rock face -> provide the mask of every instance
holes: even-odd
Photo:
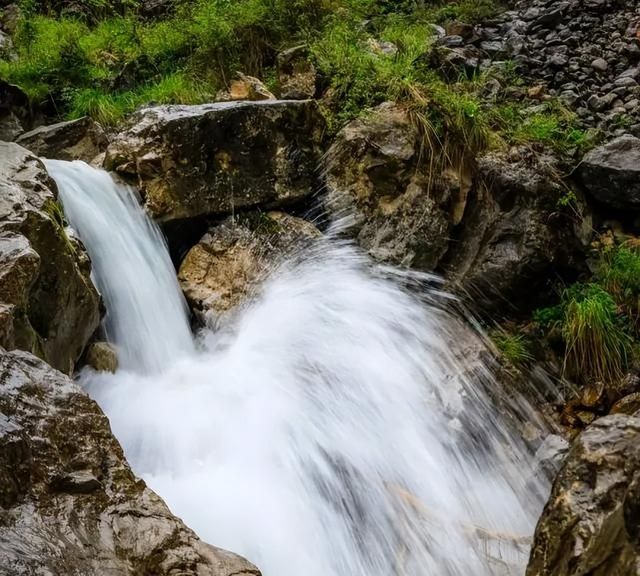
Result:
[[[595,199],[609,206],[620,209],[640,209],[640,139],[628,135],[619,137],[604,145],[593,150],[586,155],[580,166],[580,176],[584,186]]]
[[[220,225],[213,228],[189,251],[180,268],[179,279],[186,297],[193,310],[205,320],[215,322],[220,315],[243,302],[276,265],[288,255],[321,235],[319,231],[307,221],[278,212],[248,214],[235,219],[231,218]]]
[[[590,238],[590,222],[583,205],[576,197],[570,210],[563,211],[558,205],[566,191],[557,175],[560,169],[554,156],[519,148],[478,158],[474,175],[434,168],[421,147],[421,138],[405,110],[393,104],[384,104],[344,128],[327,155],[328,209],[335,219],[344,217],[354,223],[350,231],[359,243],[376,259],[428,271],[439,271],[447,277],[452,288],[471,295],[471,299],[483,313],[535,306],[534,297],[548,279],[562,277],[580,266],[582,254]]]
[[[160,498],[132,473],[124,458],[122,449],[111,433],[108,420],[96,404],[72,381],[26,352],[6,352],[0,349],[0,552],[0,574],[9,576],[54,575],[113,576],[198,574],[204,576],[259,575],[257,569],[241,558],[203,543],[180,521],[173,516]]]
[[[316,104],[310,101],[263,101],[259,102],[224,102],[193,106],[163,106],[144,109],[136,115],[132,126],[117,137],[107,150],[105,166],[122,174],[136,177],[148,209],[155,218],[164,221],[230,213],[235,209],[263,205],[268,207],[289,204],[311,195],[318,187],[316,169],[320,153],[320,143],[323,133],[323,123]]]
[[[522,148],[515,148],[506,153],[490,153],[478,159],[478,174],[476,184],[469,198],[464,218],[452,237],[450,249],[441,268],[453,286],[470,295],[470,299],[481,311],[502,313],[514,308],[525,309],[535,306],[535,298],[551,288],[546,284],[571,275],[582,266],[584,252],[591,237],[591,223],[585,207],[578,197],[574,198],[572,209],[563,210],[559,203],[566,191],[556,176],[559,169],[557,160],[553,156],[535,153]]]
[[[310,60],[307,46],[301,45],[286,50],[278,54],[277,58],[278,74],[278,78],[280,89],[280,96],[284,99],[304,99],[313,98],[316,93],[316,83],[317,75],[316,70],[313,64]]]
[[[31,121],[31,111],[27,95],[21,89],[0,79],[0,140],[8,141],[12,141],[28,127]]]
[[[551,495],[536,530],[527,576],[631,576],[639,573],[640,551],[638,540],[640,533],[640,418],[614,414],[598,420],[582,433],[571,448],[564,466],[555,481]]]
[[[39,156],[51,159],[65,160],[69,161],[79,159],[88,163],[106,149],[108,141],[105,133],[101,126],[88,117],[78,119],[40,127],[23,134],[16,139],[17,143]]]
[[[464,195],[466,183],[456,184],[429,178],[428,171],[421,167],[420,137],[406,110],[392,103],[384,103],[362,118],[349,124],[339,134],[326,157],[326,174],[328,189],[327,207],[334,218],[345,218],[351,225],[351,232],[362,246],[376,259],[426,269],[433,269],[445,253],[451,224],[446,208],[453,195]]]
[[[33,352],[61,371],[70,373],[88,340],[99,324],[99,297],[90,279],[90,263],[84,249],[77,241],[66,234],[61,210],[56,201],[56,188],[40,161],[19,145],[0,142],[0,345],[9,349],[17,348]]]

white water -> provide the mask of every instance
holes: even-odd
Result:
[[[261,568],[265,576],[482,576],[523,573],[529,548],[513,536],[530,536],[541,505],[532,488],[528,458],[491,408],[465,345],[472,341],[460,324],[437,307],[438,293],[416,297],[403,287],[403,276],[376,269],[352,247],[331,239],[323,241],[274,273],[258,298],[224,331],[206,331],[194,348],[180,294],[159,231],[143,218],[132,191],[115,185],[108,176],[81,163],[46,162],[59,187],[66,214],[88,247],[109,314],[106,329],[127,360],[117,375],[83,373],[84,384],[103,407],[134,468],[203,539],[246,556]]]

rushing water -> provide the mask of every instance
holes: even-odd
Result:
[[[268,576],[473,576],[523,574],[543,486],[533,490],[528,456],[489,403],[484,388],[492,384],[487,373],[468,351],[479,347],[473,336],[437,304],[444,297],[433,290],[407,290],[408,277],[372,266],[353,246],[326,238],[280,267],[251,303],[225,329],[204,331],[196,343],[189,332],[186,311],[161,235],[140,209],[134,190],[115,184],[107,174],[83,164],[47,161],[47,167],[58,183],[67,217],[86,245],[94,264],[95,279],[107,306],[106,331],[124,358],[123,367],[115,376],[85,371],[80,378],[108,415],[134,469],[207,541],[247,556]]]

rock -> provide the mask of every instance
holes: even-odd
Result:
[[[622,415],[612,415],[599,419],[588,427],[573,444],[563,467],[554,483],[551,495],[537,526],[529,564],[526,576],[583,576],[626,576],[639,573],[640,551],[637,544],[640,531],[640,419]]]
[[[379,40],[374,38],[369,38],[367,42],[367,46],[370,52],[375,55],[394,56],[398,53],[398,47],[394,44],[392,42]]]
[[[2,339],[0,345],[10,349],[18,348],[32,352],[63,372],[70,373],[88,340],[99,325],[99,297],[90,279],[90,264],[83,247],[65,232],[62,212],[56,201],[57,189],[39,160],[19,145],[0,142],[0,318]]]
[[[102,411],[76,383],[26,352],[6,352],[0,349],[0,499],[3,509],[0,519],[0,573],[15,576],[30,576],[36,574],[80,574],[87,576],[152,574],[158,576],[197,574],[203,576],[259,576],[258,570],[242,558],[203,543],[180,520],[173,516],[160,498],[132,473]]]
[[[597,58],[591,62],[591,67],[600,72],[604,72],[608,69],[608,65],[607,61],[601,58]]]
[[[106,151],[105,166],[126,176],[136,177],[148,210],[157,219],[167,221],[210,215],[230,214],[234,210],[260,206],[275,207],[293,203],[311,195],[318,187],[317,166],[320,158],[324,124],[316,103],[312,101],[265,101],[261,102],[224,102],[191,106],[162,106],[145,108],[136,115],[130,128],[118,135]]]
[[[550,479],[554,478],[560,469],[568,452],[570,447],[568,442],[563,438],[555,434],[549,434],[543,441],[536,451],[534,457],[536,469]]]
[[[443,46],[452,48],[455,47],[462,47],[464,44],[464,40],[461,36],[455,35],[450,35],[444,37],[439,40],[439,44]]]
[[[442,267],[452,289],[468,296],[474,308],[483,313],[505,314],[509,310],[529,310],[537,305],[533,302],[548,293],[548,279],[574,275],[583,265],[585,251],[591,238],[591,222],[584,205],[577,197],[571,210],[561,211],[557,204],[566,191],[557,175],[559,171],[558,160],[548,153],[532,152],[518,146],[507,152],[491,152],[479,158],[477,181],[484,184],[472,190],[464,219],[452,239],[451,247]]]
[[[209,323],[215,323],[219,317],[247,299],[279,262],[319,237],[320,233],[313,225],[299,218],[276,212],[256,213],[229,219],[220,225],[213,227],[188,253],[179,269],[179,279],[187,300],[196,314]]]
[[[260,80],[254,77],[245,75],[242,73],[238,72],[235,79],[231,81],[228,89],[219,92],[216,96],[216,101],[233,101],[248,100],[252,101],[269,100],[274,100],[275,97]]]
[[[113,345],[106,342],[94,342],[87,347],[84,359],[86,365],[100,372],[108,372],[115,373],[119,366],[117,352]]]
[[[278,54],[277,59],[278,78],[280,89],[280,96],[284,99],[309,99],[314,98],[316,91],[316,81],[317,75],[315,67],[309,58],[308,46],[304,45],[300,45],[284,51]]]
[[[101,126],[88,116],[78,119],[40,127],[25,133],[17,138],[16,142],[40,157],[70,161],[78,159],[88,163],[94,158],[105,150],[108,143],[106,135]]]
[[[17,3],[9,3],[1,7],[0,14],[0,29],[9,34],[12,35],[16,32],[20,16],[20,9]]]
[[[611,414],[619,414],[636,415],[640,410],[640,392],[634,392],[618,400],[612,407],[610,411]]]
[[[337,136],[326,157],[325,168],[328,189],[327,208],[334,219],[347,218],[352,226],[349,231],[375,259],[432,271],[446,251],[451,222],[446,207],[454,196],[463,197],[467,188],[467,182],[457,185],[442,178],[430,178],[428,168],[422,161],[421,137],[406,109],[392,103],[385,103],[347,125]]]
[[[640,139],[626,134],[590,151],[584,158],[579,168],[579,175],[583,184],[590,194],[597,200],[608,206],[621,209],[635,209],[640,208]]]
[[[11,141],[24,131],[25,127],[29,126],[31,119],[31,111],[28,97],[21,89],[0,79],[0,141]]]

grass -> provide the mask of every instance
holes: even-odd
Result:
[[[564,151],[583,144],[587,137],[575,128],[567,112],[556,107],[532,115],[525,113],[523,103],[511,100],[486,103],[482,91],[488,76],[482,74],[445,79],[430,58],[435,40],[431,24],[459,20],[472,24],[494,15],[501,7],[495,0],[430,1],[416,0],[215,0],[176,1],[170,14],[158,21],[139,18],[138,3],[131,0],[87,0],[79,13],[55,9],[64,3],[22,0],[23,14],[14,38],[18,59],[0,61],[0,77],[21,86],[35,102],[66,118],[88,114],[107,125],[116,124],[140,105],[150,103],[196,103],[212,99],[237,70],[265,79],[274,88],[276,56],[281,49],[305,42],[325,88],[323,106],[333,132],[375,105],[391,99],[406,105],[423,134],[425,146],[443,162],[457,166],[486,147],[536,141]],[[392,42],[398,50],[389,55],[375,50],[375,40]],[[508,84],[519,83],[514,67],[504,66],[503,80]]]
[[[490,337],[498,350],[501,356],[507,363],[516,368],[533,360],[533,356],[529,349],[529,343],[525,335],[520,333],[515,333],[500,327],[490,331]]]
[[[619,246],[610,247],[604,250],[597,267],[595,276],[598,282],[615,300],[632,322],[636,331],[639,327],[640,313],[640,247],[636,244],[627,242]]]

